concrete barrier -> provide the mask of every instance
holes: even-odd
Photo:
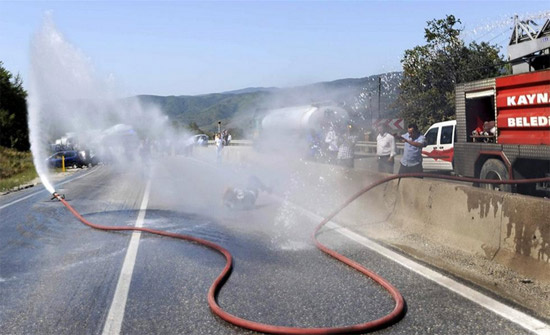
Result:
[[[405,178],[380,185],[352,203],[334,219],[359,233],[393,244],[392,236],[414,234],[450,249],[477,256],[499,263],[527,277],[533,277],[550,282],[550,201],[546,199],[499,192],[426,178]],[[328,215],[338,204],[342,203],[351,195],[383,176],[366,170],[353,170],[349,171],[327,164],[308,163],[309,171],[302,176],[306,185],[313,185],[319,176],[323,176],[325,190],[333,190],[331,203],[316,204],[321,198],[312,199],[310,192],[303,195],[296,194],[292,201],[321,215]],[[235,162],[249,162],[254,165],[263,163],[250,148],[239,147],[227,152],[225,159]],[[407,250],[414,252],[415,244],[405,246]]]
[[[450,184],[434,180],[414,178],[401,180],[396,195],[398,203],[394,213],[391,218],[393,222],[416,232],[428,238],[448,246],[453,245],[456,249],[490,258],[494,258],[500,247],[500,243],[503,200],[504,196],[484,190]]]
[[[379,187],[360,199],[347,210],[342,219],[348,224],[367,215],[368,208],[375,208],[378,213],[386,210],[387,220],[392,229],[400,230],[400,234],[416,234],[434,243],[469,254],[480,256],[488,260],[499,263],[529,278],[534,278],[550,282],[550,201],[545,199],[493,191],[429,179],[408,178],[391,182],[392,187]],[[363,230],[366,234],[388,241],[392,240],[379,235],[380,229],[371,231],[367,228]],[[393,206],[388,199],[395,199]]]
[[[504,194],[504,200],[503,213],[501,221],[501,243],[499,252],[497,256],[497,260],[521,272],[527,272],[539,278],[543,278],[550,281],[550,201],[547,199],[541,199],[529,197],[525,197],[509,194]]]

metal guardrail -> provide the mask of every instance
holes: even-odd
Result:
[[[377,143],[374,141],[358,141],[356,144],[356,148],[355,153],[364,154],[376,154],[376,149]],[[404,149],[404,144],[402,143],[396,143],[396,148],[397,154],[402,154]]]
[[[375,141],[357,141],[355,148],[355,153],[360,156],[365,155],[376,155],[376,145],[377,145]],[[254,141],[248,140],[233,140],[230,142],[230,146],[251,146]],[[402,154],[404,149],[404,143],[396,143],[397,154]],[[209,145],[214,145],[214,140],[208,140]]]
[[[251,146],[253,142],[254,141],[248,140],[231,140],[229,145],[232,146]],[[209,140],[208,143],[210,145],[215,145],[215,141],[213,140]]]

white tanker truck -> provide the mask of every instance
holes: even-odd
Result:
[[[334,104],[312,104],[310,105],[296,106],[277,109],[269,110],[261,120],[261,132],[270,131],[279,131],[289,133],[298,134],[312,129],[320,131],[327,127],[340,125],[349,123],[349,116],[346,110]]]
[[[337,130],[347,126],[350,122],[350,118],[347,111],[335,103],[324,103],[304,105],[268,110],[261,114],[264,116],[257,120],[255,142],[256,148],[267,149],[277,149],[281,150],[296,149],[302,153],[306,150],[311,141],[313,136],[317,136],[322,142],[327,132],[332,128]]]

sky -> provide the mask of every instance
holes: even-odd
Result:
[[[465,41],[487,42],[500,45],[504,55],[513,25],[513,16],[518,15],[520,19],[532,18],[540,24],[550,17],[550,1],[276,1],[10,1],[0,0],[0,60],[8,71],[21,76],[24,87],[29,75],[31,42],[44,23],[46,15],[50,15],[56,27],[66,40],[86,56],[99,76],[114,82],[121,95],[126,96],[141,94],[162,95],[196,95],[236,90],[249,87],[290,87],[348,78],[358,78],[401,70],[401,63],[405,50],[425,44],[424,33],[428,21],[442,19],[451,14],[461,20]]]

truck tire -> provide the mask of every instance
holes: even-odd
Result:
[[[509,180],[510,178],[508,170],[502,161],[498,159],[488,159],[483,165],[480,174],[480,179],[497,180]],[[508,192],[512,192],[512,184],[486,184],[480,183],[480,187],[487,189]]]

